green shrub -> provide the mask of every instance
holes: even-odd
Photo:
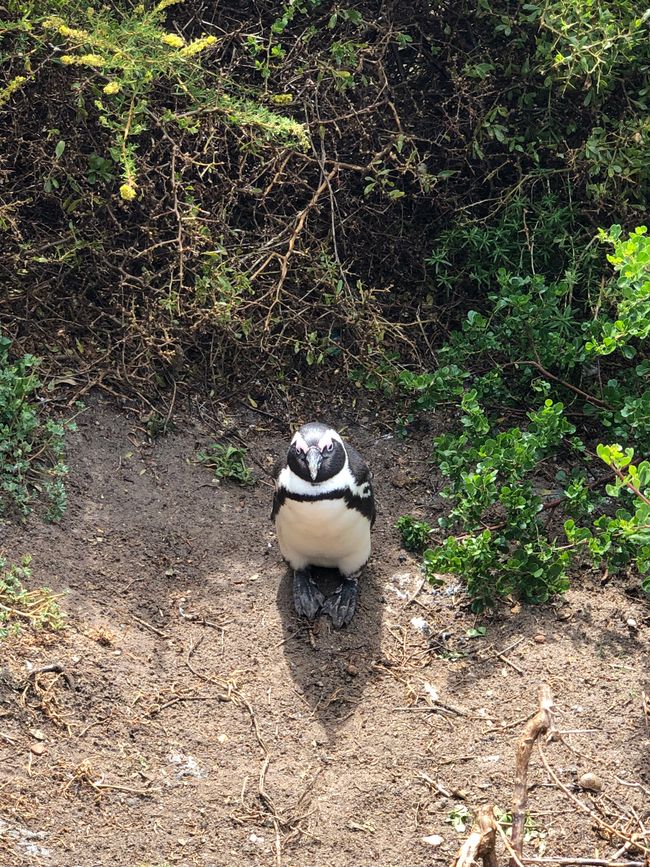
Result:
[[[476,611],[492,605],[500,597],[514,595],[529,602],[541,602],[568,588],[570,565],[587,558],[595,565],[605,564],[611,573],[632,563],[642,576],[650,570],[650,463],[632,464],[633,450],[627,443],[647,444],[650,434],[649,341],[650,329],[650,251],[644,226],[624,240],[619,225],[599,234],[600,240],[615,247],[608,259],[616,271],[595,295],[586,291],[582,305],[576,301],[576,286],[566,278],[549,284],[539,275],[515,276],[499,271],[499,292],[489,295],[490,311],[469,311],[461,331],[454,333],[439,354],[440,362],[455,360],[453,377],[446,366],[433,374],[401,375],[400,384],[413,397],[412,411],[432,410],[442,401],[459,406],[458,431],[434,439],[434,458],[448,483],[441,494],[451,503],[447,514],[437,522],[447,537],[423,551],[425,575],[452,573],[463,577]],[[526,406],[537,393],[538,409],[525,411],[526,426],[503,427],[503,415]],[[613,477],[603,492],[602,460],[612,469]],[[410,544],[412,519],[402,518],[399,526]],[[611,432],[628,447],[601,444]],[[496,404],[497,412],[487,412],[486,403]],[[616,509],[612,498],[628,501]],[[422,548],[425,539],[418,537],[415,546]],[[650,580],[644,579],[641,586],[650,590]]]
[[[10,340],[0,335],[0,516],[13,508],[23,515],[27,515],[38,500],[44,500],[47,505],[47,516],[51,521],[60,519],[68,506],[64,482],[68,469],[64,461],[64,437],[66,430],[75,430],[74,423],[43,419],[37,404],[37,393],[41,385],[35,373],[39,360],[28,354],[14,361],[9,360]]]

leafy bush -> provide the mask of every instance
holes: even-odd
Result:
[[[30,566],[31,560],[29,556],[23,557],[20,565],[8,563],[6,559],[0,556],[0,640],[20,631],[22,625],[27,625],[34,629],[46,628],[57,630],[63,628],[64,618],[56,598],[50,589],[46,587],[30,590],[25,585],[30,582],[32,574]]]
[[[448,4],[394,4],[378,18],[374,4],[361,0],[351,8],[315,0],[266,5],[192,2],[91,5],[80,0],[10,0],[0,25],[0,171],[6,179],[0,192],[0,216],[10,297],[0,316],[18,315],[21,340],[35,341],[40,329],[26,328],[25,310],[55,341],[67,366],[75,354],[85,368],[102,359],[107,387],[139,391],[205,375],[218,385],[254,364],[279,380],[321,364],[345,373],[359,370],[358,381],[388,390],[395,364],[413,368],[433,350],[460,310],[483,305],[498,267],[524,280],[543,273],[549,286],[566,274],[567,300],[576,286],[597,294],[595,245],[586,244],[598,222],[631,222],[647,204],[650,171],[647,70],[650,58],[647,11],[638,0],[616,3],[551,0],[523,5],[497,0]],[[52,323],[63,320],[77,325],[60,336]]]
[[[26,355],[12,362],[9,358],[10,340],[0,335],[0,516],[13,506],[21,515],[27,515],[40,498],[47,503],[47,516],[51,521],[60,519],[68,506],[64,482],[68,469],[64,462],[64,431],[76,429],[73,423],[42,419],[35,398],[41,384],[35,372],[39,362],[34,356]]]
[[[499,271],[499,292],[488,296],[493,308],[486,314],[470,311],[461,329],[439,353],[440,361],[455,359],[454,376],[446,375],[447,367],[431,374],[401,375],[400,384],[414,396],[414,410],[432,409],[443,401],[457,404],[460,430],[434,439],[434,457],[449,483],[441,493],[451,502],[448,514],[438,522],[441,530],[453,533],[424,552],[425,574],[453,573],[463,577],[477,611],[493,604],[496,598],[513,594],[527,601],[540,602],[567,588],[570,565],[578,558],[589,557],[595,565],[606,564],[611,572],[633,562],[641,575],[650,571],[650,463],[632,464],[633,448],[601,444],[605,435],[614,432],[624,443],[648,441],[650,397],[647,379],[650,366],[647,359],[650,312],[645,299],[650,285],[650,258],[645,226],[623,239],[619,225],[600,233],[600,241],[613,245],[614,253],[607,257],[616,270],[588,311],[575,302],[575,287],[567,278],[548,285],[540,275],[518,277]],[[537,410],[526,411],[527,427],[503,427],[501,408],[515,412],[536,393],[543,399]],[[602,460],[615,474],[603,496]],[[608,362],[617,373],[616,379],[594,362],[594,356]],[[628,499],[630,508],[614,509],[611,498]],[[406,541],[423,549],[426,539],[411,534]],[[399,526],[408,532],[413,519],[402,518]],[[497,414],[488,414],[485,403],[496,404]],[[613,323],[607,318],[612,309],[617,317]],[[591,444],[602,440],[595,455]]]

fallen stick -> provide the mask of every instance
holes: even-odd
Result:
[[[484,867],[497,867],[498,863],[495,850],[496,826],[492,805],[483,805],[479,809],[470,835],[460,848],[454,867],[473,867],[479,856],[483,861]]]
[[[541,684],[539,691],[539,711],[527,723],[517,745],[515,781],[513,799],[513,814],[511,836],[511,845],[520,863],[522,859],[525,817],[528,791],[527,783],[528,767],[533,747],[538,738],[553,728],[552,710],[553,706],[553,699],[550,687],[546,684]],[[516,867],[517,860],[511,856],[510,867]]]

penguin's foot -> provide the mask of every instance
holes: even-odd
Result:
[[[348,624],[352,620],[356,607],[358,585],[356,579],[344,579],[343,583],[339,586],[335,592],[327,598],[322,608],[322,613],[327,614],[331,617],[333,625],[336,629]]]
[[[297,614],[310,620],[314,620],[317,616],[321,607],[325,601],[325,597],[316,585],[312,577],[311,570],[307,568],[294,571],[293,589],[294,603]]]

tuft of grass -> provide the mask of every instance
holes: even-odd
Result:
[[[0,557],[0,640],[11,634],[17,634],[24,625],[36,630],[46,628],[57,631],[64,627],[64,616],[57,601],[57,598],[47,586],[30,590],[26,585],[33,575],[30,566],[31,556],[24,556],[19,564],[9,564],[5,558]]]
[[[254,484],[255,480],[251,469],[246,463],[246,449],[242,447],[213,443],[197,454],[198,461],[214,471],[215,479],[228,479],[245,486]]]

